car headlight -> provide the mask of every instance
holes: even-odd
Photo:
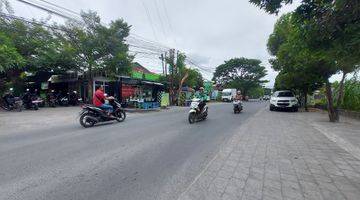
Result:
[[[299,101],[295,100],[291,100],[292,103],[297,103]]]

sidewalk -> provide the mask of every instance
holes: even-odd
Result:
[[[329,200],[350,199],[356,200],[360,199],[360,160],[327,137],[322,132],[327,131],[345,138],[344,141],[352,140],[354,146],[358,145],[356,141],[360,138],[360,132],[357,124],[347,122],[334,125],[328,123],[325,115],[317,113],[306,113],[272,112],[263,109],[241,127],[238,134],[233,136],[208,165],[180,197],[179,200],[206,199],[261,199],[265,200],[270,199],[278,200],[285,199],[300,199]]]

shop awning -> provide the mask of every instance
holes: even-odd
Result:
[[[62,75],[52,75],[49,79],[48,81],[52,83],[70,82],[74,82],[78,81],[78,78],[71,77]]]
[[[145,81],[141,81],[142,85],[143,84],[153,85],[164,86],[164,84],[156,82]]]

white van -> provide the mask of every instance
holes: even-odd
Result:
[[[231,101],[235,98],[237,90],[233,88],[228,88],[230,89],[224,89],[222,92],[222,101]]]

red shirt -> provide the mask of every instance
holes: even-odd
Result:
[[[95,94],[94,92],[93,100],[93,104],[98,107],[99,107],[103,104],[105,100],[105,96],[103,91],[99,90],[96,90]]]

